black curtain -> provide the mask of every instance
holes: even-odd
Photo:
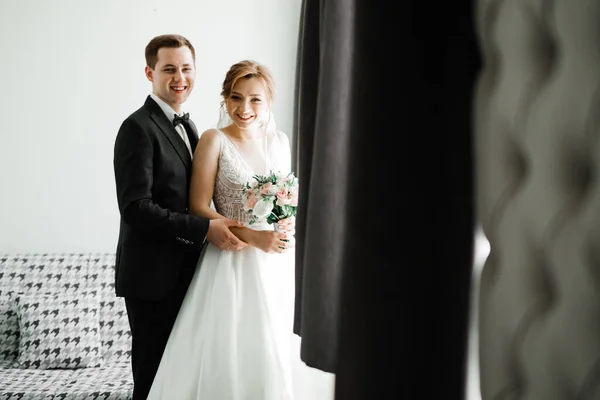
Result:
[[[480,60],[475,36],[473,3],[469,2],[406,0],[303,0],[297,65],[294,140],[294,163],[301,187],[297,227],[297,278],[295,332],[302,336],[301,357],[310,366],[336,373],[336,399],[464,399],[474,227],[472,97]]]

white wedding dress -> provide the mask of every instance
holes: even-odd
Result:
[[[200,260],[169,339],[149,395],[148,400],[332,400],[334,396],[334,375],[307,367],[299,358],[300,339],[292,332],[294,301],[294,253],[268,254],[253,247],[238,251],[222,251],[210,243]],[[270,133],[265,145],[267,157],[245,158],[235,145],[223,132],[219,131],[221,150],[214,194],[214,206],[219,213],[231,219],[247,221],[242,202],[242,187],[255,173],[264,174],[270,170],[290,171],[291,162],[288,142],[280,137],[284,133]],[[256,229],[274,229],[271,225],[251,226]]]

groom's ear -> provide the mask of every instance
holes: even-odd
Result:
[[[145,66],[145,74],[148,80],[152,82],[153,82],[153,71],[149,66]]]

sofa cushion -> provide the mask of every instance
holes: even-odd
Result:
[[[19,344],[18,363],[20,368],[43,369],[71,369],[89,367],[98,367],[103,363],[99,325],[99,297],[97,291],[90,290],[77,293],[66,292],[51,294],[21,294],[15,295],[16,312],[18,316],[20,337]]]
[[[125,361],[114,362],[111,366],[104,366],[97,368],[86,368],[74,370],[66,370],[2,369],[0,376],[0,400],[52,400],[131,400],[133,388],[132,372],[130,363]]]
[[[18,319],[12,298],[8,295],[0,295],[0,367],[4,367],[14,363],[18,355],[19,333]]]
[[[97,399],[108,400],[132,400],[133,384],[131,365],[128,361],[115,361],[109,366],[104,366],[100,368],[87,368],[73,371],[75,372],[66,383],[64,387],[56,390],[56,399],[89,400]]]
[[[114,270],[115,260],[115,253],[99,253],[94,254],[90,257],[89,266],[90,274],[88,278],[88,283],[89,287],[97,288],[100,295],[100,330],[103,341],[103,353],[104,361],[110,363],[118,361],[130,362],[131,346],[131,334],[124,299],[115,295],[115,274]]]
[[[71,380],[76,370],[45,370],[27,369],[7,368],[1,370],[0,377],[0,400],[46,400],[57,399],[56,394],[57,390],[67,387],[68,380]],[[66,399],[64,396],[59,398]]]

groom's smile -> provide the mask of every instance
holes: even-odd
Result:
[[[187,88],[187,86],[171,86],[171,89],[176,92],[179,93],[180,93],[184,92]]]

